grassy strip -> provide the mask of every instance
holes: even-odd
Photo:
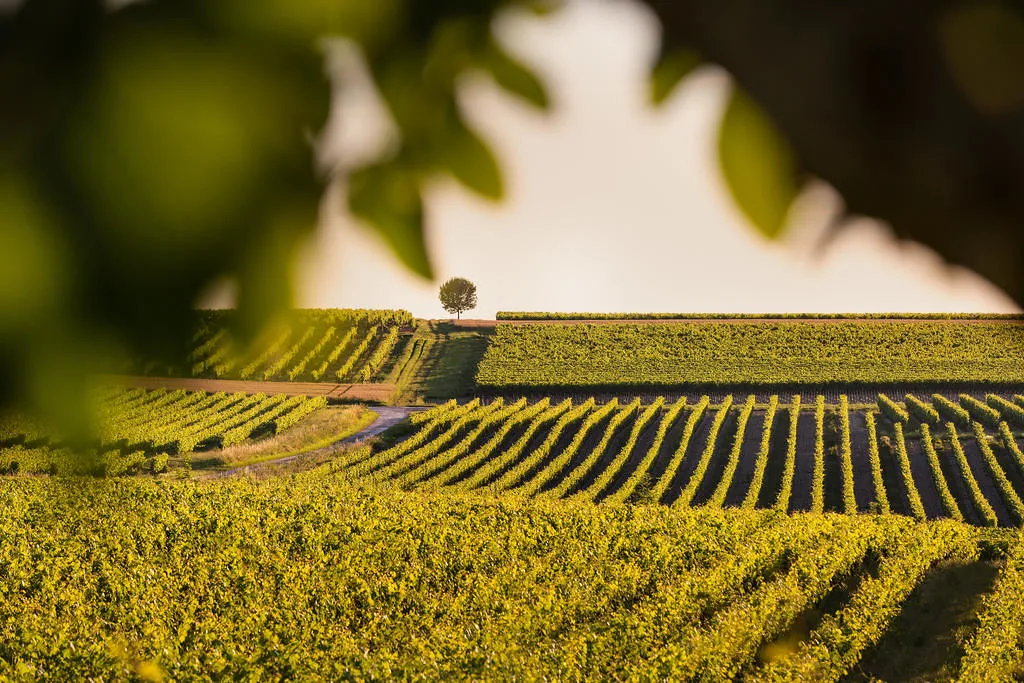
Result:
[[[258,464],[269,461],[302,455],[328,447],[348,438],[373,424],[378,419],[379,415],[368,408],[354,424],[342,431],[320,439],[298,448],[255,457],[231,463],[226,469],[233,469]]]
[[[798,422],[801,404],[801,396],[794,394],[789,411],[790,424],[787,439],[787,448],[780,488],[774,507],[783,512],[788,510],[790,502],[795,472],[795,464]]]

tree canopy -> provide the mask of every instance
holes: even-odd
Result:
[[[460,318],[462,313],[475,308],[477,304],[477,286],[465,278],[455,277],[444,282],[441,286],[439,292],[439,297],[443,307],[447,312],[455,314]]]

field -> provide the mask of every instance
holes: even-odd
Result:
[[[243,380],[280,381],[368,382],[381,378],[395,353],[404,354],[398,349],[401,327],[413,323],[412,315],[405,311],[359,310],[313,310],[295,311],[287,320],[270,326],[248,344],[242,344],[232,335],[230,314],[219,311],[209,311],[199,314],[187,364],[144,363],[139,369],[146,375],[200,377]]]
[[[86,443],[68,443],[38,424],[23,419],[9,418],[0,423],[0,474],[25,473],[72,473],[83,468],[112,476],[134,473],[143,470],[156,474],[166,470],[169,456],[187,456],[197,449],[208,447],[226,448],[240,444],[257,434],[278,434],[325,406],[326,399],[284,395],[266,396],[261,394],[189,392],[182,390],[111,389],[97,397],[98,433]]]
[[[995,322],[954,323],[935,321],[825,321],[761,321],[637,324],[575,324],[533,325],[499,324],[478,370],[477,381],[482,388],[653,387],[659,388],[718,385],[859,385],[937,383],[1024,383],[1024,326]]]
[[[768,404],[757,404],[754,397],[730,397],[712,406],[706,396],[690,405],[687,400],[619,403],[528,401],[450,404],[419,417],[417,431],[397,445],[338,466],[353,481],[407,490],[447,490],[608,503],[661,504],[677,507],[730,507],[775,509],[784,512],[896,513],[923,519],[949,518],[977,525],[1019,526],[1024,519],[1024,460],[1019,441],[1024,420],[1024,396],[1012,401],[990,394],[987,403],[965,395],[958,404],[941,397],[922,399],[908,395],[905,404],[881,395],[878,405],[853,410],[843,397],[838,405],[825,404],[824,396],[773,398]]]
[[[796,319],[583,324],[545,319],[466,329],[439,321],[406,321],[404,312],[317,312],[296,315],[306,323],[333,319],[346,333],[295,323],[229,362],[226,319],[213,313],[195,339],[193,358],[213,359],[198,375],[234,374],[269,380],[267,394],[107,388],[95,396],[99,430],[88,440],[72,440],[23,417],[7,417],[0,429],[0,679],[370,679],[1006,681],[1024,678],[1024,370],[1016,320]],[[302,378],[317,363],[337,380],[365,378],[395,386],[392,403],[432,402],[430,408],[376,408],[384,422],[366,408],[274,391],[274,381]],[[368,440],[340,443],[373,423],[394,426]]]
[[[913,667],[896,673],[975,681],[980,670],[992,680],[1019,667],[1021,652],[1014,630],[1024,617],[1019,596],[1024,556],[1019,540],[951,522],[918,523],[903,516],[785,515],[775,512],[587,504],[433,493],[396,493],[353,486],[330,465],[304,475],[258,482],[238,480],[205,484],[124,480],[91,483],[41,479],[0,482],[0,595],[0,676],[67,681],[88,672],[99,678],[411,678],[620,678],[720,680],[742,674],[750,680],[835,679],[859,665],[859,675],[890,675],[892,657],[914,654]],[[963,603],[929,596],[950,586],[950,576],[973,578],[959,589]],[[889,633],[893,623],[910,619],[905,642]]]

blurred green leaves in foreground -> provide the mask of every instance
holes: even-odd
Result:
[[[237,287],[237,335],[251,338],[267,320],[291,304],[291,266],[295,249],[314,229],[323,192],[335,169],[317,167],[315,147],[328,113],[332,87],[324,63],[325,38],[343,37],[358,46],[401,136],[391,155],[350,171],[346,185],[352,211],[380,233],[409,268],[426,277],[433,275],[423,236],[422,186],[432,175],[445,172],[482,197],[498,201],[505,191],[498,163],[486,142],[467,125],[456,101],[456,83],[466,70],[483,69],[504,89],[543,110],[549,98],[539,78],[497,43],[490,30],[495,13],[509,2],[461,0],[425,3],[411,0],[154,0],[109,7],[98,0],[25,0],[0,14],[0,193],[0,404],[25,403],[72,426],[84,421],[81,401],[90,371],[119,369],[128,354],[173,358],[182,354],[191,332],[191,310],[211,284],[228,280]]]
[[[325,39],[341,37],[357,49],[399,135],[384,156],[359,164],[341,162],[349,209],[383,237],[406,267],[427,278],[433,275],[424,237],[423,187],[436,174],[447,174],[484,199],[500,201],[505,191],[498,158],[467,122],[455,95],[464,73],[481,70],[506,91],[542,111],[551,101],[541,80],[495,39],[492,22],[503,9],[550,11],[561,0],[256,0],[23,0],[0,10],[0,352],[0,406],[19,400],[70,424],[80,415],[89,372],[119,369],[118,359],[132,354],[172,360],[185,353],[194,306],[210,285],[228,280],[236,286],[238,337],[252,338],[264,322],[289,305],[292,255],[315,226],[323,190],[340,168],[318,168],[316,148],[333,90],[324,60]],[[1022,302],[1024,278],[1024,22],[1016,6],[996,1],[897,5],[875,1],[746,3],[729,0],[643,0],[663,26],[662,46],[652,73],[650,99],[660,105],[703,60],[723,65],[738,82],[723,116],[718,147],[724,180],[742,212],[769,238],[779,234],[805,171],[831,181],[844,197],[847,210],[888,219],[900,234],[930,245],[948,260],[970,266]]]

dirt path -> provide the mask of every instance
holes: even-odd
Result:
[[[314,456],[332,454],[343,448],[369,439],[382,433],[391,427],[403,421],[412,413],[426,409],[419,407],[377,407],[372,410],[379,415],[374,422],[357,433],[337,441],[324,447],[304,453],[274,459],[211,474],[208,478],[220,478],[239,475],[255,471],[265,467],[284,464],[302,458]]]
[[[865,412],[859,411],[850,411],[851,451],[851,458],[854,475],[854,492],[858,511],[863,512],[867,511],[875,500],[874,483],[869,454],[869,446]]]
[[[927,457],[924,453],[920,438],[906,438],[907,455],[911,466],[912,477],[928,519],[935,519],[948,516],[942,503]]]
[[[385,403],[390,399],[395,390],[395,385],[379,383],[349,384],[307,382],[287,382],[207,379],[201,378],[178,378],[112,375],[101,378],[106,382],[114,385],[152,389],[162,388],[212,392],[235,392],[319,396],[340,400]]]
[[[726,497],[724,504],[728,507],[736,507],[741,506],[746,497],[751,485],[764,428],[766,411],[758,410],[752,412],[747,423],[737,468]]]
[[[789,506],[789,512],[807,511],[811,510],[813,499],[813,483],[814,455],[816,436],[816,420],[813,404],[810,410],[801,410],[798,419],[794,475]]]

